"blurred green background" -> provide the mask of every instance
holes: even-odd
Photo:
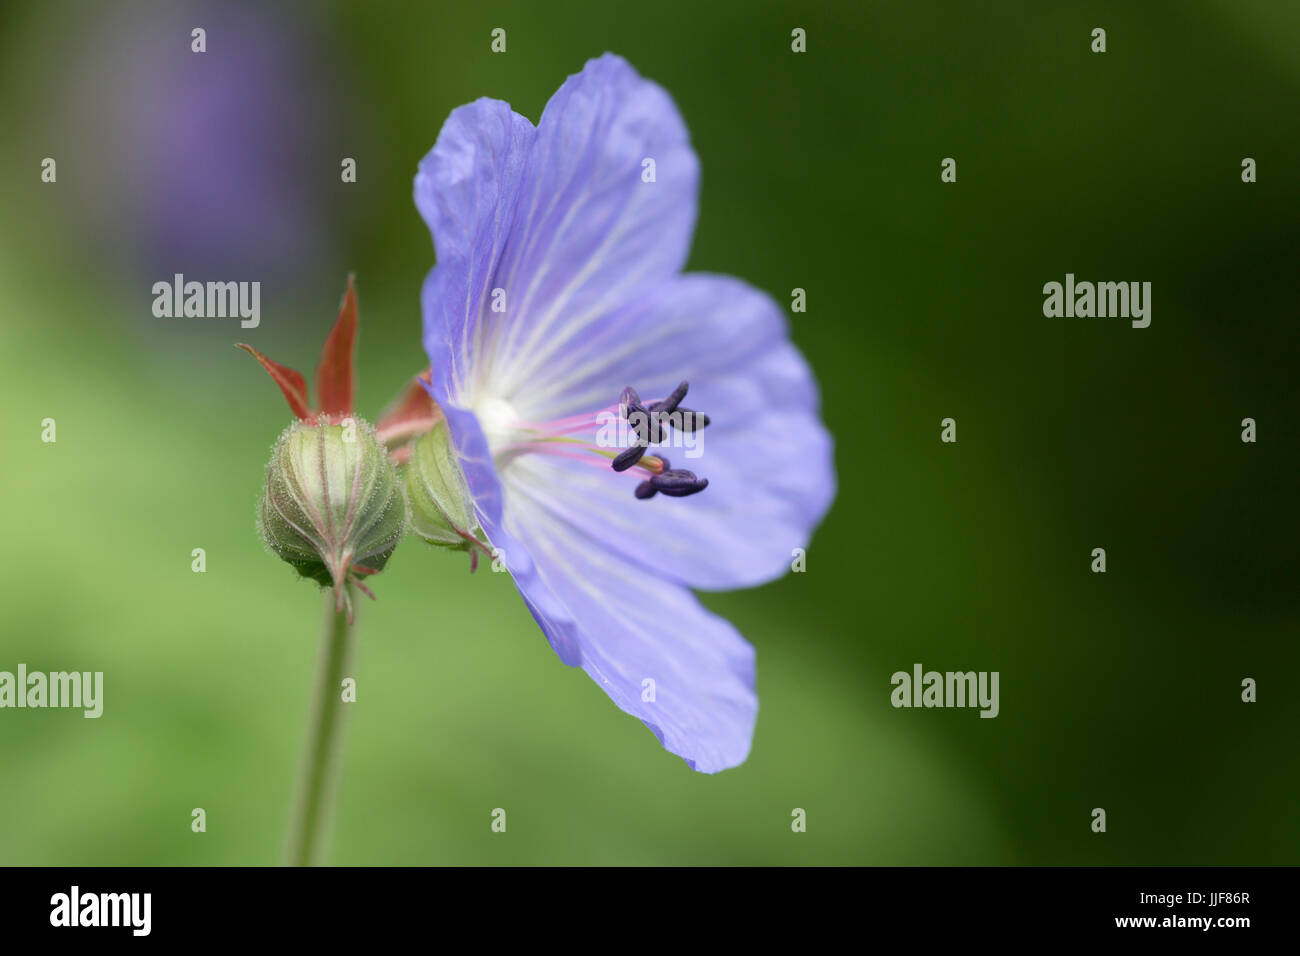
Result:
[[[1300,202],[1300,5],[1284,2],[704,4],[12,3],[0,11],[1,209],[0,427],[3,431],[0,670],[103,670],[106,712],[0,710],[0,864],[274,864],[280,859],[317,649],[320,598],[261,548],[253,522],[265,461],[288,412],[266,375],[232,344],[246,338],[280,361],[310,371],[350,270],[357,274],[362,316],[360,412],[373,417],[421,364],[418,294],[433,248],[410,199],[412,174],[453,107],[486,94],[535,119],[563,78],[606,49],[622,54],[676,98],[704,169],[692,268],[739,275],[786,302],[795,286],[809,297],[791,332],[817,371],[837,449],[840,497],[810,548],[807,571],[754,591],[705,596],[757,645],[761,710],[750,761],[715,778],[695,774],[549,649],[508,580],[406,541],[365,607],[333,853],[335,863],[858,864],[1277,864],[1297,862],[1297,363],[1295,273]],[[262,281],[262,324],[153,318],[151,284],[173,275]],[[930,670],[999,670],[1002,714],[891,708],[889,675],[919,662]],[[1152,324],[1043,318],[1041,286],[1069,272],[1082,279],[1152,281]],[[1089,573],[1091,548],[1107,548],[1108,573]],[[207,29],[207,53],[189,52],[191,27]],[[791,28],[807,29],[808,53],[790,53]],[[957,159],[958,183],[940,183],[941,158]],[[945,416],[958,420],[958,444],[938,441]],[[338,181],[343,156],[358,161],[356,184]],[[1245,416],[1258,420],[1258,444],[1238,440]],[[492,28],[507,29],[507,54],[489,52]],[[1259,703],[1239,701],[1246,676],[1259,680]],[[1091,808],[1107,809],[1108,833],[1091,833]],[[1240,182],[1244,156],[1258,160],[1258,183]],[[57,159],[57,183],[40,182],[41,158]],[[1109,32],[1104,56],[1088,50],[1095,26]],[[494,807],[508,810],[508,833],[489,831]],[[57,419],[57,444],[39,441],[45,417]],[[193,807],[207,810],[207,833],[190,832]],[[792,808],[807,810],[807,833],[791,833]],[[194,547],[207,549],[207,573],[190,572]]]

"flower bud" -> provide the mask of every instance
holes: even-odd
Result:
[[[368,422],[346,419],[340,424],[330,424],[324,416],[316,421],[297,421],[280,436],[268,465],[266,487],[259,510],[259,527],[268,546],[302,576],[336,589],[341,607],[346,599],[345,581],[351,580],[369,593],[358,578],[381,570],[404,534],[406,509],[394,467]]]
[[[468,550],[483,546],[476,536],[478,526],[470,493],[451,442],[447,422],[443,419],[415,442],[405,478],[406,493],[411,515],[411,530],[429,544],[453,550]]]

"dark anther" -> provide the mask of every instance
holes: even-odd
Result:
[[[663,433],[656,413],[652,413],[643,407],[639,407],[635,410],[630,412],[627,419],[633,432],[641,443],[660,443],[663,439]]]
[[[621,396],[621,411],[641,444],[658,444],[664,440],[664,427],[668,426],[690,434],[709,425],[709,416],[691,409],[678,407],[690,388],[688,382],[682,381],[665,400],[652,402],[647,406],[642,404],[638,393],[630,386],[623,389]]]
[[[686,433],[692,433],[707,426],[710,422],[709,417],[703,413],[679,406],[671,412],[664,412],[658,407],[662,404],[657,402],[651,404],[647,410],[650,416],[654,417],[658,422]]]
[[[617,472],[623,472],[637,464],[646,453],[646,444],[638,443],[627,448],[618,454],[612,461],[612,469]]]
[[[661,402],[652,403],[652,406],[657,405],[657,409],[651,409],[670,413],[674,411],[687,393],[689,387],[688,382],[684,381],[679,384],[667,398]]]
[[[657,442],[662,440],[662,436],[654,424],[653,418],[640,400],[638,393],[630,386],[624,388],[621,397],[621,411],[624,418],[629,424],[637,438],[637,442],[643,446],[652,441]],[[616,467],[615,470],[624,470]]]
[[[660,474],[651,477],[648,482],[654,490],[671,497],[685,497],[700,492],[708,486],[708,479],[699,478],[692,472],[682,469],[669,469]]]
[[[684,381],[663,401],[652,402],[647,408],[653,429],[661,435],[657,440],[662,440],[662,426],[666,425],[687,433],[692,433],[708,425],[710,420],[707,415],[688,408],[680,407],[680,402],[685,396],[690,386]]]
[[[671,427],[689,434],[707,426],[710,420],[707,415],[679,406],[689,390],[688,382],[683,381],[663,400],[643,405],[636,390],[629,386],[623,389],[620,400],[622,414],[636,436],[635,443],[613,458],[612,467],[617,472],[623,472],[639,463],[646,454],[647,446],[664,442],[664,427]],[[684,497],[700,492],[708,486],[708,481],[687,470],[672,469],[666,457],[658,456],[661,460],[659,473],[637,485],[635,492],[637,499],[648,499],[661,492],[669,497]]]

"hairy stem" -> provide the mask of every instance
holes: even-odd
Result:
[[[292,866],[316,866],[324,862],[332,806],[339,775],[345,719],[341,682],[348,674],[355,642],[355,630],[348,620],[352,602],[351,583],[343,585],[348,589],[343,611],[337,609],[336,597],[332,589],[325,589],[325,615],[305,758],[303,763],[289,839],[288,864]]]

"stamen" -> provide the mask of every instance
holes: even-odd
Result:
[[[611,465],[612,469],[616,472],[623,472],[640,462],[646,451],[646,446],[642,444],[635,444],[624,450],[615,457]]]
[[[653,402],[647,407],[642,405],[638,393],[629,385],[621,393],[620,411],[636,435],[636,442],[615,457],[611,466],[615,472],[622,472],[643,461],[647,445],[664,441],[664,428],[669,427],[691,433],[710,424],[708,416],[679,407],[689,388],[688,382],[682,381],[665,399]],[[709,482],[684,469],[672,469],[667,459],[661,457],[662,467],[650,479],[639,483],[634,492],[636,499],[647,500],[660,492],[670,497],[685,497],[703,491]]]
[[[708,480],[704,478],[699,478],[690,471],[682,469],[671,469],[649,479],[649,483],[653,490],[671,497],[685,497],[703,491],[708,485]]]
[[[687,382],[683,380],[664,401],[660,402],[652,403],[652,405],[659,406],[658,410],[670,413],[674,411],[685,396],[689,387]]]
[[[658,402],[650,404],[648,411],[653,414],[657,413],[661,415],[661,420],[675,429],[688,433],[692,433],[707,426],[710,422],[709,416],[691,409],[679,407],[669,413],[662,413]]]
[[[506,440],[492,449],[498,461],[529,453],[545,453],[587,462],[602,467],[606,461],[614,472],[623,473],[635,468],[649,475],[634,488],[635,498],[646,500],[661,492],[670,497],[684,497],[701,492],[709,482],[684,469],[673,469],[665,456],[649,453],[649,446],[663,443],[668,427],[691,434],[709,424],[709,416],[679,406],[689,387],[684,380],[664,399],[643,404],[636,390],[629,386],[622,390],[619,404],[594,413],[579,414],[547,422],[511,421],[505,435]],[[614,410],[630,426],[633,436],[630,446],[621,449],[605,447],[606,440],[593,441],[580,435],[607,426],[607,416]]]

